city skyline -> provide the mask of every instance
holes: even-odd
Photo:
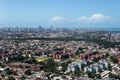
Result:
[[[111,0],[107,1],[101,0],[100,1],[96,0],[86,1],[88,0],[70,0],[72,1],[66,0],[39,0],[20,0],[18,1],[14,0],[8,1],[10,0],[1,0],[0,3],[0,27],[17,27],[15,26],[22,27],[38,27],[36,26],[41,25],[44,27],[48,27],[51,25],[55,26],[53,27],[57,27],[76,28],[80,28],[84,27],[89,28],[119,28],[120,24],[120,16],[119,5],[120,1],[116,0],[115,1]]]

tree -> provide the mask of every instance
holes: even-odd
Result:
[[[111,72],[112,68],[110,64],[108,67],[108,71],[109,69]]]
[[[65,62],[66,63],[61,63],[63,73],[67,68],[68,64]]]
[[[25,73],[27,75],[31,75],[32,74],[30,70],[26,70]]]
[[[25,80],[26,79],[24,75],[22,75],[20,79],[21,80]]]
[[[66,61],[68,62],[61,63],[63,73],[67,68],[68,64],[72,62],[70,61]]]
[[[17,80],[12,76],[10,78],[9,76],[7,80]]]
[[[93,58],[95,59],[92,61],[97,62],[99,61],[99,58]]]
[[[79,68],[77,66],[74,74],[76,76],[80,76],[81,75],[80,72]]]
[[[5,76],[5,74],[1,74],[1,77],[4,78]]]
[[[113,78],[113,74],[110,72],[109,73],[109,77],[112,78]]]
[[[87,74],[89,78],[94,78],[95,77],[95,73],[88,71],[85,73]]]
[[[99,79],[101,79],[101,75],[100,74],[96,74],[96,78]]]
[[[54,63],[54,59],[51,58],[46,61],[44,70],[48,72],[56,72],[57,71],[56,68],[57,67],[55,61]]]
[[[95,55],[99,53],[100,52],[97,51],[93,52],[93,55]]]
[[[81,64],[81,68],[83,71],[85,66],[86,68],[86,65],[85,64]]]
[[[113,73],[109,72],[109,76],[110,78],[114,78],[120,80],[120,79],[119,75],[111,74]]]
[[[104,56],[108,57],[109,55],[109,53],[105,53],[107,54]]]
[[[33,56],[30,60],[26,60],[25,62],[31,64],[37,64],[38,63],[37,60],[36,61],[34,57]]]
[[[84,49],[81,47],[80,46],[78,50],[80,50],[80,51]]]
[[[112,56],[110,56],[111,61],[114,63],[118,63],[118,62],[117,58],[116,58]]]
[[[8,75],[12,75],[13,73],[12,69],[11,71],[10,68],[8,68],[5,70]]]

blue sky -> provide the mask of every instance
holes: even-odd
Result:
[[[97,28],[108,27],[114,27],[112,28],[120,27],[120,0],[0,0],[0,27],[17,27],[15,26],[24,27],[38,27],[38,25],[42,25],[44,27],[48,27],[51,25],[53,25],[55,27],[85,27],[89,28],[93,27]]]

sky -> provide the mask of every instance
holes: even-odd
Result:
[[[48,27],[52,25],[53,27],[57,27],[78,28],[119,28],[120,26],[120,0],[0,0],[0,27],[37,27],[40,25],[43,27]]]

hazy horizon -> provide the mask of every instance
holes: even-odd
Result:
[[[120,5],[119,6],[120,0],[111,0],[107,1],[103,0],[89,0],[91,1],[85,0],[46,0],[1,0],[0,3],[0,27],[17,27],[15,26],[22,27],[37,27],[40,25],[43,27],[48,27],[52,25],[53,27],[78,28],[84,28],[82,27],[89,28],[119,28],[120,26],[120,13],[119,9]]]

